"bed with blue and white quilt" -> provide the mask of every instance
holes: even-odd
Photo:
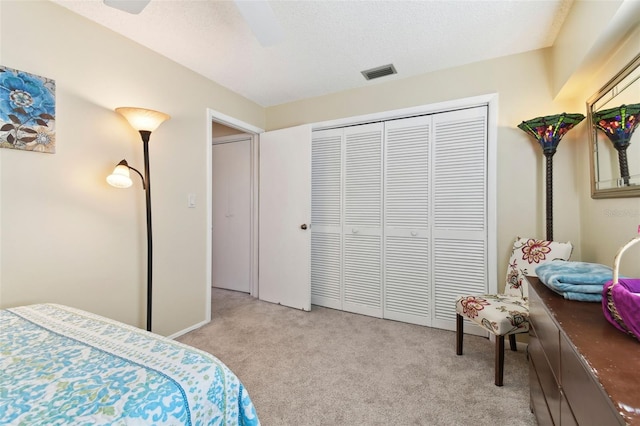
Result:
[[[149,332],[87,312],[57,304],[39,304],[0,310],[0,424],[27,425],[260,425],[254,406],[247,392],[235,374],[213,355]]]

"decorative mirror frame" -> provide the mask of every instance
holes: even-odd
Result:
[[[604,137],[598,135],[598,130],[595,126],[593,120],[593,106],[608,94],[613,98],[618,94],[617,87],[628,75],[640,68],[640,53],[604,86],[587,101],[586,106],[589,131],[590,153],[591,197],[595,199],[612,198],[640,197],[640,185],[602,189],[597,189],[597,183],[599,166],[597,153],[599,148],[598,144],[609,143]],[[609,144],[607,147],[613,149]]]

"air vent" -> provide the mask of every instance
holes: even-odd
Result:
[[[362,71],[363,76],[368,80],[370,80],[386,76],[388,75],[397,74],[397,72],[395,68],[392,64],[388,64],[374,68],[368,70]]]

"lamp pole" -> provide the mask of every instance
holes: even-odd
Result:
[[[555,152],[546,152],[544,153],[546,160],[546,237],[547,241],[553,241],[553,158]]]
[[[148,145],[151,132],[144,130],[139,131],[143,142],[144,164],[144,172],[146,208],[147,245],[147,321],[147,331],[152,331],[152,294],[153,290],[152,279],[152,263],[153,255],[152,232],[151,203],[150,173],[149,168],[149,158]]]

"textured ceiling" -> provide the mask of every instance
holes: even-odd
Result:
[[[519,53],[551,46],[574,0],[487,0],[464,1],[458,0],[388,1],[269,1],[274,13],[284,31],[284,40],[273,46],[263,47],[257,40],[233,1],[191,0],[154,0],[137,16],[105,6],[101,0],[51,0],[149,48],[265,107],[398,79],[484,60]],[[367,82],[360,72],[366,69],[393,63],[399,74]]]

